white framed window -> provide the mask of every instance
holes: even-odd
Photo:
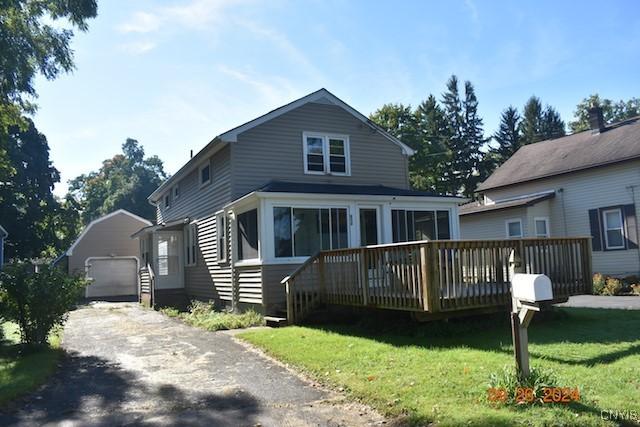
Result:
[[[427,240],[451,240],[451,227],[450,214],[448,210],[418,210],[392,209],[392,239],[394,243],[401,242]]]
[[[192,223],[187,225],[184,231],[185,260],[185,266],[195,266],[197,262],[197,225],[194,223]]]
[[[173,194],[174,200],[179,198],[179,186],[177,185],[173,187]]]
[[[208,161],[206,163],[200,166],[199,171],[199,183],[200,187],[201,187],[205,186],[211,182],[211,163],[212,162]]]
[[[512,238],[523,238],[522,220],[518,218],[515,219],[510,219],[505,221],[506,233],[507,238],[511,239]]]
[[[534,217],[535,237],[550,237],[549,219],[548,217]]]
[[[614,208],[616,209],[602,210],[602,217],[606,249],[624,249],[625,245],[624,222],[621,208]]]
[[[166,209],[170,208],[171,202],[171,194],[170,192],[166,194],[165,193],[164,200],[164,208]]]
[[[303,152],[304,170],[306,174],[315,174],[322,175],[326,174],[347,176],[351,174],[350,167],[350,156],[349,137],[344,135],[323,134],[317,133],[303,132]]]
[[[321,250],[345,248],[349,247],[349,215],[347,207],[305,207],[273,206],[273,223],[275,258],[286,258],[310,256]]]
[[[236,214],[236,226],[237,248],[237,260],[242,261],[259,259],[259,241],[258,218],[258,209],[256,208]]]
[[[227,261],[227,252],[228,248],[227,235],[227,224],[225,212],[221,212],[216,215],[216,228],[217,238],[216,242],[217,246],[217,263],[223,263]]]

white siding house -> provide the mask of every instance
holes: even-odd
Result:
[[[594,111],[594,129],[568,136],[523,147],[489,177],[479,188],[481,202],[470,203],[460,207],[461,235],[463,239],[509,238],[518,237],[517,229],[523,237],[541,237],[588,236],[592,237],[593,272],[622,276],[640,274],[640,252],[638,248],[638,224],[636,213],[640,208],[640,122],[638,118],[607,126],[598,123],[597,111]]]

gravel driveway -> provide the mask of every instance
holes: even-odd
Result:
[[[45,387],[0,415],[0,425],[62,425],[66,426],[169,425],[244,426],[374,425],[385,422],[380,416],[365,407],[347,402],[338,395],[320,388],[300,378],[280,365],[239,343],[228,333],[211,333],[196,329],[151,310],[146,310],[130,303],[97,303],[72,312],[65,328],[63,345],[70,355],[63,360],[60,370]]]

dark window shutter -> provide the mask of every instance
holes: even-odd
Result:
[[[602,251],[602,243],[600,222],[599,213],[599,209],[593,209],[588,211],[589,215],[590,228],[592,240],[592,251]]]
[[[623,211],[625,219],[626,230],[627,248],[630,249],[637,249],[638,247],[637,222],[635,212],[635,206],[632,204],[623,206]]]

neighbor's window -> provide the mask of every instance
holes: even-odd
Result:
[[[400,210],[392,210],[392,231],[394,243],[400,242],[426,240],[447,240],[451,239],[449,211],[440,210],[436,211]]]
[[[258,248],[258,235],[257,212],[257,208],[249,211],[242,213],[237,216],[237,232],[238,254],[238,260],[255,259],[259,257]]]
[[[550,236],[549,225],[549,219],[547,218],[536,218],[534,219],[535,225],[535,233],[536,237],[548,237]]]
[[[276,257],[310,256],[321,250],[336,249],[348,247],[348,212],[346,208],[308,208],[274,207],[274,245]]]
[[[350,171],[349,146],[349,140],[347,136],[328,135],[305,133],[303,137],[304,147],[304,161],[305,173],[312,174],[326,174],[349,175]]]
[[[606,249],[623,249],[625,246],[624,231],[624,223],[621,209],[616,209],[606,210],[602,212]]]
[[[216,216],[216,222],[217,244],[217,258],[219,263],[227,261],[227,230],[226,217],[223,211]]]
[[[200,184],[200,186],[203,186],[207,184],[211,181],[211,167],[210,162],[207,162],[207,163],[201,166],[199,170]]]
[[[507,238],[523,238],[522,221],[519,219],[506,220],[506,230]]]
[[[187,225],[184,231],[185,260],[185,265],[190,266],[196,265],[197,243],[197,225],[194,223]]]
[[[164,196],[164,205],[165,209],[169,208],[170,206],[170,193],[169,193]]]

